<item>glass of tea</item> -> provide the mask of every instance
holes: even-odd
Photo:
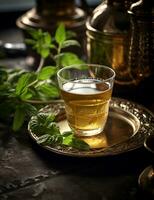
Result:
[[[69,126],[73,130],[76,135],[80,137],[93,136],[101,133],[103,130],[107,120],[109,108],[109,103],[111,98],[114,81],[115,76],[115,72],[109,67],[101,65],[91,64],[81,64],[79,65],[73,65],[65,67],[59,70],[57,74],[58,82],[61,92],[61,96],[64,101],[66,114]]]

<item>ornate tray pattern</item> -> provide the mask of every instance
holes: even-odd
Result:
[[[125,113],[129,114],[133,116],[139,121],[139,127],[136,133],[131,136],[127,139],[114,145],[103,148],[96,149],[92,149],[88,151],[81,151],[77,149],[68,148],[58,146],[54,147],[50,146],[46,146],[40,145],[44,148],[49,150],[49,151],[68,156],[77,157],[93,157],[106,156],[119,154],[133,150],[134,150],[142,146],[146,137],[154,130],[154,115],[147,109],[141,105],[135,103],[124,99],[116,98],[112,98],[111,102],[110,103],[110,108],[121,110]],[[64,113],[64,106],[62,101],[61,103],[48,105],[47,107],[43,108],[44,113],[45,112],[54,112],[58,114],[58,112]],[[29,130],[30,135],[35,142],[38,136],[34,134]]]

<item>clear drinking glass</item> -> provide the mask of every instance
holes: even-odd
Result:
[[[65,105],[66,114],[69,126],[74,132],[78,136],[93,136],[98,134],[102,132],[106,123],[109,109],[109,103],[111,98],[114,81],[115,76],[115,72],[110,68],[106,66],[93,64],[83,64],[79,65],[74,65],[62,68],[57,74],[59,86],[61,91],[61,96],[64,101]]]

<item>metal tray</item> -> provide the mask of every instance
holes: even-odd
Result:
[[[147,135],[151,133],[154,129],[154,115],[148,110],[144,107],[133,102],[124,99],[116,98],[112,98],[110,105],[110,109],[108,119],[103,134],[99,134],[98,136],[90,137],[84,140],[91,146],[91,149],[87,151],[82,151],[75,149],[64,147],[56,146],[56,147],[41,145],[44,148],[56,153],[68,156],[79,157],[95,157],[113,155],[119,154],[133,150],[138,148],[142,146],[145,139]],[[63,102],[56,104],[51,104],[47,106],[42,109],[43,112],[52,112],[56,113],[57,117],[57,122],[60,128],[61,132],[68,130],[70,129],[67,123],[64,110],[64,106]],[[33,140],[37,141],[37,135],[32,133],[29,128],[29,133]]]

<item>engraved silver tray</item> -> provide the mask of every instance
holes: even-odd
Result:
[[[154,115],[147,109],[141,105],[135,103],[124,99],[116,98],[112,98],[110,105],[110,109],[108,119],[105,128],[103,137],[103,141],[101,147],[97,148],[92,148],[87,151],[83,151],[76,149],[66,147],[56,146],[40,145],[44,148],[52,152],[63,155],[75,157],[96,157],[114,155],[134,150],[142,146],[146,137],[154,130]],[[41,112],[49,113],[54,112],[57,117],[57,122],[62,132],[69,129],[66,119],[64,109],[64,105],[62,101],[56,104],[54,103],[42,108]],[[33,140],[37,142],[37,136],[38,135],[34,134],[28,127],[29,133]],[[98,138],[93,138],[96,139]]]

